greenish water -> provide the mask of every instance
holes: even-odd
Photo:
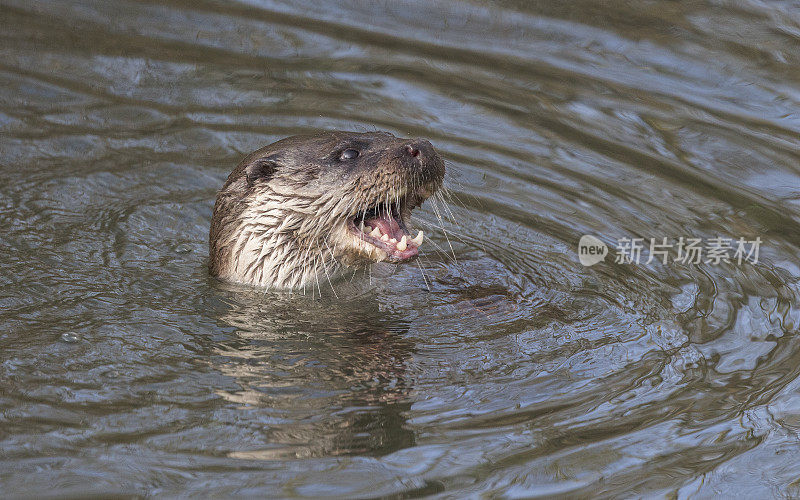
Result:
[[[0,489],[5,497],[54,495],[340,497],[598,497],[675,495],[680,498],[798,496],[800,492],[800,316],[798,251],[800,246],[800,9],[795,2],[449,1],[354,2],[200,1],[0,1]],[[447,161],[452,218],[440,219],[429,205],[415,212],[427,235],[419,265],[380,266],[311,296],[279,294],[217,282],[206,274],[207,234],[215,193],[242,155],[284,136],[325,129],[379,130],[430,139]],[[647,247],[640,262],[614,262],[620,238],[761,240],[759,260],[716,264],[650,260]],[[577,241],[588,233],[610,246],[611,256],[589,268],[578,263]]]

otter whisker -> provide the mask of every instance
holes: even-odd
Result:
[[[311,246],[310,244],[306,250],[305,256],[304,254],[302,264],[303,264],[302,271],[299,278],[301,282],[306,282],[306,275],[313,274],[308,270],[313,267],[311,263],[316,263],[316,258],[310,258],[309,255],[311,252]],[[312,286],[311,290],[312,294],[311,296],[313,297],[314,288]],[[316,277],[316,273],[313,273],[314,274]]]
[[[468,234],[456,230],[451,227],[449,230],[450,235],[454,236],[457,239],[464,244],[468,246],[472,245],[473,243],[471,238],[469,238]],[[441,228],[444,234],[444,228],[435,224],[431,223],[435,228]]]
[[[430,238],[425,241],[432,246],[433,246],[435,251],[442,256],[447,260],[457,263],[457,262],[450,253],[445,250],[445,249]],[[424,221],[418,219],[417,222],[422,225],[426,227],[440,227],[431,223]]]
[[[431,291],[431,287],[430,286],[424,270],[420,262],[420,260],[417,260],[417,264],[421,272],[422,277],[426,287],[429,292]]]
[[[457,258],[446,230],[445,230],[442,218],[434,199],[431,199],[431,205],[440,223],[437,227],[441,229],[449,246],[455,262],[457,263]]]
[[[451,215],[447,218],[449,223],[454,225],[457,227],[459,226],[453,213],[450,209],[446,201],[439,195],[438,191],[434,196],[441,201],[444,207]],[[465,234],[450,228],[450,233],[457,238],[463,243],[468,244]]]
[[[452,211],[449,207],[447,202],[444,198],[446,189],[444,188],[435,193],[434,196],[440,200],[446,212],[451,223],[457,225],[456,219]]]
[[[318,290],[320,294],[320,298],[322,298],[321,285],[320,287],[319,277],[319,273],[314,273],[314,277],[316,281],[317,287]],[[316,268],[316,258],[315,256],[314,262]],[[312,297],[313,299],[313,294]]]
[[[321,261],[324,271],[329,283],[329,285],[336,298],[338,299],[338,295],[335,290],[332,283],[330,275],[328,272],[327,266],[325,262],[324,257]],[[321,255],[321,250],[319,247],[318,241],[317,243],[317,247]]]
[[[469,211],[466,205],[454,195],[452,189],[442,187],[441,192],[442,196],[445,197],[448,203],[460,206],[463,210]],[[456,186],[462,194],[464,196],[472,199],[480,207],[484,206],[480,199],[472,195],[466,194],[464,189],[462,183],[451,177],[449,177],[449,182],[456,185]]]

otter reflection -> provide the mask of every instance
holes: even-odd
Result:
[[[233,378],[238,389],[217,392],[223,397],[250,413],[264,409],[257,422],[265,422],[262,428],[254,429],[259,438],[243,444],[243,448],[229,454],[237,458],[276,459],[354,454],[363,455],[382,455],[413,445],[413,433],[405,428],[404,414],[410,407],[404,364],[412,351],[412,345],[402,337],[407,327],[387,318],[373,298],[329,301],[277,294],[264,296],[263,292],[237,289],[235,298],[219,319],[224,325],[235,327],[235,339],[215,345],[214,368]]]

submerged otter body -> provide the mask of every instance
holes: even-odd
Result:
[[[330,132],[316,135],[289,137],[251,153],[231,173],[216,199],[210,230],[210,273],[222,279],[278,289],[301,288],[332,280],[347,266],[379,261],[403,262],[416,256],[423,237],[421,230],[413,239],[406,225],[410,213],[440,187],[444,174],[444,163],[427,140],[402,139],[385,132],[364,133],[346,132]]]

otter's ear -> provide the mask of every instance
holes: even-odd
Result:
[[[271,157],[259,158],[246,165],[244,170],[248,185],[248,186],[252,186],[257,180],[268,181],[272,178],[275,171],[279,165],[276,158],[273,156],[269,156]]]

